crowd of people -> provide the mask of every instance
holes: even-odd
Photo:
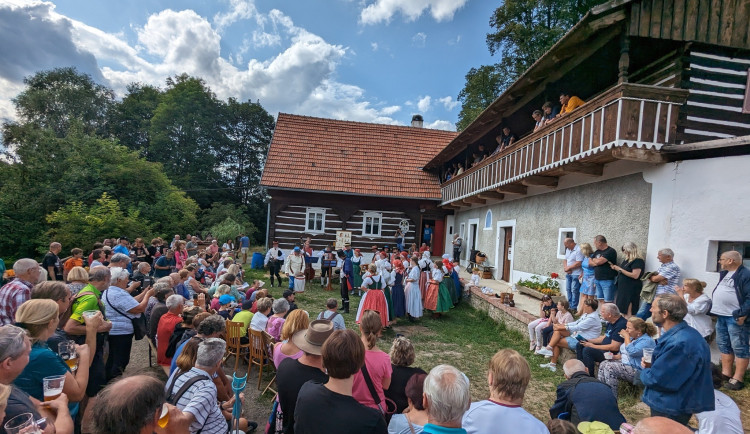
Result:
[[[678,432],[695,415],[701,432],[742,432],[738,406],[718,389],[741,390],[748,359],[748,334],[744,319],[750,311],[750,276],[738,251],[720,255],[721,279],[708,298],[703,281],[682,278],[670,248],[658,251],[659,270],[645,274],[643,259],[634,243],[622,247],[624,260],[617,264],[617,254],[600,235],[594,241],[595,249],[565,239],[568,301],[541,300],[539,318],[529,324],[530,350],[551,360],[541,366],[555,372],[561,352],[567,348],[576,354],[562,366],[566,380],[560,385],[546,425],[521,408],[532,373],[525,357],[511,349],[500,350],[488,362],[489,399],[471,403],[468,378],[454,366],[440,365],[427,372],[414,366],[415,350],[408,338],[396,337],[388,354],[377,347],[384,330],[400,318],[418,319],[426,308],[436,316],[446,313],[462,299],[464,288],[479,285],[477,272],[469,282],[458,277],[458,264],[448,255],[434,262],[429,251],[374,250],[368,262],[359,250],[346,247],[334,253],[341,280],[341,308],[348,314],[350,297],[361,296],[355,319],[360,333],[348,330],[336,299],[330,297],[316,318],[296,306],[294,279],[304,272],[304,246],[284,253],[275,242],[265,258],[270,270],[284,269],[290,281],[281,298],[274,299],[261,281],[246,282],[232,243],[215,263],[205,259],[211,252],[183,242],[176,236],[172,247],[144,257],[142,241],[115,240],[111,255],[97,243],[87,261],[81,249],[71,249],[71,258],[59,260],[62,246],[54,242],[40,264],[32,258],[17,259],[0,290],[0,404],[4,424],[29,412],[43,432],[201,432],[254,431],[258,423],[233,414],[235,396],[224,371],[227,319],[242,324],[242,343],[249,342],[248,330],[268,333],[274,343],[269,362],[275,365],[278,392],[267,432],[325,432],[460,433],[504,432],[496,421],[513,420],[513,429],[535,433],[583,431],[600,427],[647,432],[648,425],[663,426]],[[166,383],[147,376],[123,376],[130,360],[133,341],[146,337],[156,350],[157,362],[168,376]],[[621,380],[643,387],[643,402],[651,408],[651,417],[630,428],[617,407]],[[714,332],[721,354],[721,367],[712,366],[708,344]],[[630,292],[635,288],[625,278],[644,282],[636,298]],[[455,239],[452,247],[460,253],[461,239]],[[709,313],[718,318],[715,331]]]
[[[462,174],[470,168],[497,154],[512,148],[519,138],[508,124],[501,126],[501,133],[495,137],[495,142],[487,149],[483,143],[479,143],[476,149],[468,150],[463,161],[455,161],[448,166],[443,174],[442,180],[446,182],[453,178]],[[544,102],[541,108],[533,111],[531,115],[535,125],[531,132],[535,132],[548,125],[552,124],[560,117],[575,110],[586,103],[577,96],[573,95],[567,90],[562,90],[559,95],[560,106],[555,105],[550,101]]]

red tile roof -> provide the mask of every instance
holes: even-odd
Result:
[[[434,174],[425,172],[420,169],[455,138],[457,133],[448,131],[327,119],[279,113],[260,184],[268,188],[292,189],[391,197],[441,199],[439,178]],[[377,190],[372,189],[374,184],[379,186]]]

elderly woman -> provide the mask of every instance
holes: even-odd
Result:
[[[683,280],[683,287],[675,286],[675,290],[677,294],[684,298],[687,304],[688,312],[684,319],[690,326],[698,331],[710,345],[710,337],[714,331],[714,327],[712,319],[708,314],[711,308],[712,303],[710,298],[704,292],[707,283],[690,277]]]
[[[619,381],[623,380],[633,383],[637,375],[639,377],[642,369],[641,364],[644,349],[649,348],[653,349],[655,345],[653,337],[656,333],[656,327],[651,323],[647,323],[643,320],[637,317],[631,317],[628,321],[625,330],[620,331],[620,336],[623,337],[624,341],[619,354],[615,354],[611,360],[606,360],[600,363],[598,373],[598,379],[611,387],[612,391],[617,398],[618,394]]]
[[[405,394],[408,404],[406,411],[400,412],[396,412],[391,419],[388,428],[389,434],[418,434],[423,432],[423,426],[428,423],[428,419],[427,412],[423,405],[423,389],[424,381],[427,376],[427,373],[414,373],[408,380],[405,387]]]
[[[83,267],[75,266],[68,272],[67,279],[70,283],[67,284],[69,290],[72,296],[74,296],[84,287],[88,284],[89,276],[87,271]]]
[[[284,298],[279,298],[273,302],[272,308],[273,310],[273,315],[268,318],[265,330],[277,341],[280,339],[282,328],[285,322],[285,316],[289,309],[289,302]]]
[[[174,332],[176,326],[182,322],[182,314],[185,300],[182,296],[174,294],[168,297],[166,301],[167,312],[159,319],[156,336],[157,350],[157,363],[163,367],[169,367],[171,364],[171,357],[166,356],[167,348],[169,344],[170,338]]]
[[[148,303],[154,292],[153,288],[133,298],[127,290],[129,277],[127,270],[118,267],[110,268],[111,278],[109,288],[104,291],[102,298],[108,318],[113,323],[108,337],[109,347],[109,356],[105,368],[108,381],[121,375],[125,370],[130,360],[130,355],[134,331],[131,320],[144,313]]]
[[[298,309],[291,312],[283,324],[280,337],[281,341],[274,344],[273,357],[273,363],[277,368],[283,360],[287,358],[298,359],[304,354],[293,342],[291,338],[297,331],[306,330],[309,326],[309,317],[304,310]]]
[[[52,336],[57,328],[59,320],[59,306],[55,301],[47,299],[35,299],[24,302],[16,313],[16,325],[26,329],[33,346],[29,355],[29,362],[21,373],[14,381],[15,385],[40,401],[44,401],[43,378],[60,375],[65,376],[63,391],[71,402],[79,402],[84,398],[89,377],[89,368],[93,357],[93,353],[86,344],[75,347],[78,358],[78,369],[74,374],[63,359],[57,354],[47,347],[46,340]],[[86,326],[87,336],[92,335],[95,342],[96,329],[102,322],[102,316],[98,314],[94,317],[87,320]],[[71,413],[74,417],[77,412],[78,404],[71,404]]]
[[[392,374],[390,386],[385,392],[385,396],[395,402],[396,406],[396,413],[402,413],[409,405],[406,393],[406,386],[410,378],[416,374],[426,374],[426,372],[420,368],[416,367],[411,367],[415,360],[415,351],[411,341],[407,338],[402,336],[394,339],[390,351],[390,358],[392,369]]]

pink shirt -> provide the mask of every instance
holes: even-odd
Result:
[[[387,353],[380,351],[367,350],[365,356],[365,364],[374,386],[381,400],[381,406],[385,407],[385,397],[382,384],[384,378],[390,378],[392,375],[392,368],[389,356]],[[378,409],[360,370],[354,377],[353,384],[353,396],[359,403],[372,408]]]
[[[286,319],[278,317],[270,316],[266,326],[266,331],[273,337],[278,341],[280,338],[281,330]]]
[[[305,353],[301,350],[296,353],[292,355],[287,355],[282,352],[282,345],[287,342],[285,341],[276,344],[274,349],[273,360],[274,365],[278,368],[279,364],[285,359],[288,358],[295,359],[299,359]]]

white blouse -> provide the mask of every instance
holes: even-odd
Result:
[[[711,301],[709,297],[705,294],[702,294],[691,302],[688,301],[689,297],[689,294],[684,294],[685,301],[687,302],[688,312],[684,319],[691,327],[695,329],[704,337],[711,335],[714,330],[712,319],[707,314],[710,307],[709,305]]]

